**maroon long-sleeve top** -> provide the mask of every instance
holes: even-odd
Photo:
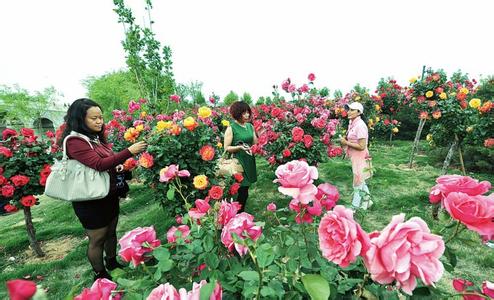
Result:
[[[116,174],[115,167],[124,163],[126,159],[132,157],[132,153],[127,148],[115,154],[107,145],[99,143],[91,143],[94,149],[92,149],[87,141],[78,137],[72,137],[67,140],[67,154],[69,158],[74,159],[85,165],[98,171],[108,171],[110,175],[110,193],[116,191]]]

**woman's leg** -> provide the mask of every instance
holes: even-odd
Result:
[[[241,205],[242,206],[240,210],[239,209],[239,213],[245,211],[245,207],[248,196],[248,192],[249,188],[248,186],[243,186],[239,188],[237,198],[237,203],[238,201]]]
[[[104,246],[105,253],[106,257],[105,258],[106,268],[111,271],[117,268],[124,268],[125,266],[119,263],[116,258],[117,253],[116,252],[117,244],[117,240],[116,229],[118,222],[118,216],[111,221],[108,227],[107,237]]]
[[[86,230],[89,241],[87,252],[87,256],[90,263],[93,269],[97,273],[106,272],[106,270],[103,261],[103,251],[108,229],[108,227],[104,227],[97,229],[88,229]]]

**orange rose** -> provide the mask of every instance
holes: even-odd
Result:
[[[214,158],[215,154],[215,152],[214,148],[210,145],[204,145],[199,151],[199,153],[201,157],[204,161],[210,161]]]
[[[176,124],[173,124],[170,129],[170,133],[173,135],[177,136],[180,135],[182,129],[181,128],[181,127]]]
[[[152,155],[146,152],[142,153],[139,159],[139,165],[145,168],[151,168],[154,164],[154,159]]]

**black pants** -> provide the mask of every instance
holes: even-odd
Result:
[[[243,186],[239,188],[237,198],[237,203],[238,201],[241,205],[242,206],[240,210],[239,209],[239,213],[245,211],[245,207],[248,196],[248,194],[249,186]]]

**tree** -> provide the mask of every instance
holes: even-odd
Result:
[[[235,102],[236,101],[240,100],[239,99],[238,95],[235,92],[231,91],[223,98],[224,105],[228,106]]]
[[[476,97],[482,99],[480,100],[485,101],[489,100],[494,101],[494,75],[491,75],[486,78],[481,80],[480,83],[479,87],[476,94]]]
[[[241,100],[249,104],[249,105],[253,104],[252,97],[248,92],[244,92],[243,97],[242,95]]]
[[[103,109],[105,119],[112,119],[112,111],[116,109],[126,109],[128,102],[133,99],[138,99],[140,95],[139,88],[133,79],[131,71],[117,71],[105,74],[101,76],[92,76],[84,80],[83,84],[87,89],[89,98],[93,99],[101,105]]]
[[[181,83],[177,84],[176,88],[175,90],[177,95],[179,95],[183,102],[190,102],[195,105],[198,104],[203,104],[206,102],[202,92],[203,83],[199,81],[189,81],[191,82],[185,84]]]

